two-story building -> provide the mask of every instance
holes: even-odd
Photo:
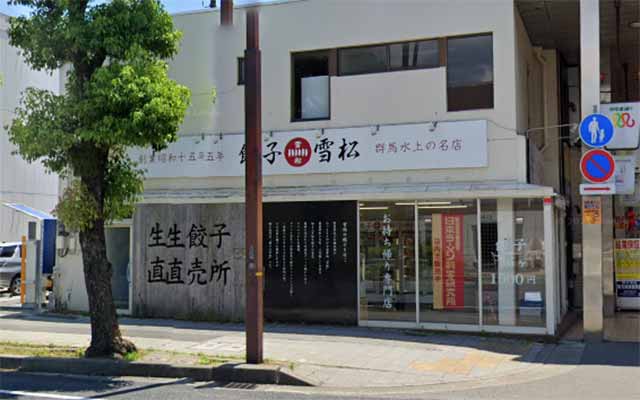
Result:
[[[581,261],[571,252],[581,240],[577,216],[580,148],[573,124],[581,119],[580,65],[601,61],[599,57],[580,61],[581,1],[539,3],[521,0],[363,1],[291,0],[260,6],[260,40],[262,56],[262,125],[263,129],[265,314],[268,320],[355,324],[362,326],[436,329],[554,335],[570,307],[581,307]],[[218,9],[174,15],[174,24],[184,33],[180,52],[170,64],[170,77],[192,89],[192,103],[177,142],[161,153],[136,148],[130,155],[147,170],[144,194],[131,220],[121,221],[108,230],[109,255],[114,265],[114,289],[122,309],[139,316],[216,320],[242,320],[244,311],[244,60],[246,7],[235,7],[232,25],[222,26]],[[59,261],[56,300],[59,306],[75,309],[86,308],[78,247],[72,235],[64,246],[74,249]],[[627,66],[626,101],[638,101],[637,34],[629,27],[636,60]],[[626,15],[639,12],[634,2],[623,2]],[[581,0],[591,6],[597,18],[598,0]],[[611,49],[615,40],[608,37],[602,48]],[[611,30],[612,21],[602,20],[603,29]],[[606,67],[612,77],[615,69],[610,62]]]

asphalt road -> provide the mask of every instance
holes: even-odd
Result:
[[[246,384],[226,384],[211,382],[192,382],[188,380],[89,377],[31,374],[4,371],[0,373],[0,399],[44,399],[67,400],[100,399],[187,399],[191,400],[202,399],[236,400],[245,399],[307,399],[330,400],[344,398],[316,389],[257,386]],[[521,383],[512,381],[499,385],[461,391],[451,390],[444,392],[434,389],[409,390],[403,394],[398,394],[393,398],[435,400],[487,400],[491,399],[510,400],[640,400],[640,347],[636,345],[622,345],[614,347],[594,346],[583,355],[582,363],[567,373],[540,380]],[[375,391],[369,391],[358,397],[348,397],[352,399],[361,398],[373,399],[390,398],[377,396]]]

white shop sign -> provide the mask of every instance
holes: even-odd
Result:
[[[607,144],[606,148],[610,150],[633,149],[637,149],[639,145],[640,133],[640,101],[633,103],[622,103],[600,104],[600,112],[608,117],[614,125],[615,133],[611,141]]]
[[[635,189],[635,175],[636,159],[635,155],[615,155],[614,157],[616,166],[615,176],[616,194],[633,194]]]
[[[487,122],[483,120],[440,122],[434,128],[431,123],[317,130],[263,133],[263,174],[271,175],[380,171],[487,167]],[[146,178],[195,177],[219,176],[224,177],[244,176],[244,135],[208,135],[183,137],[161,152],[155,153],[150,149],[132,149],[129,153],[130,157],[147,171]]]

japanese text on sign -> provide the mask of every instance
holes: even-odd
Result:
[[[312,173],[359,172],[369,171],[483,167],[487,166],[487,121],[470,121],[440,122],[435,129],[431,124],[413,124],[370,127],[330,129],[266,134],[262,149],[263,172],[267,175]],[[155,153],[150,149],[131,149],[129,156],[147,170],[146,176],[150,178],[224,176],[243,176],[246,158],[246,148],[243,135],[234,134],[221,136],[183,137],[160,153]]]
[[[230,270],[229,260],[215,259],[207,263],[200,257],[185,259],[177,254],[161,258],[159,254],[149,261],[147,272],[147,283],[179,284],[184,285],[205,285],[217,281],[226,286],[228,279],[227,275]],[[157,222],[151,227],[147,245],[149,249],[159,248],[174,249],[189,249],[198,248],[207,249],[211,247],[214,251],[222,247],[224,238],[231,237],[231,232],[226,231],[226,224],[222,223],[216,224],[209,230],[201,224],[193,223],[188,231],[182,229],[175,223],[166,227]]]

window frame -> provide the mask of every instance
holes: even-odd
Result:
[[[291,114],[290,123],[303,122],[326,121],[331,120],[331,106],[332,102],[331,89],[331,79],[337,70],[336,63],[337,63],[336,48],[331,49],[318,49],[314,50],[292,51],[290,53],[290,61],[289,65],[290,71],[290,104]],[[296,79],[294,63],[296,55],[307,54],[313,54],[316,53],[326,53],[327,57],[327,63],[328,89],[328,116],[319,118],[307,118],[297,117],[296,114],[297,109],[296,106]]]
[[[340,47],[336,49],[337,51],[337,76],[346,76],[365,75],[393,72],[432,69],[443,67],[442,62],[442,45],[441,38],[422,38],[420,39],[416,39],[400,41],[377,43],[362,45]],[[435,42],[438,50],[438,62],[433,66],[415,66],[395,68],[391,67],[391,45],[398,45],[418,43],[421,42]],[[381,47],[385,46],[386,56],[386,69],[382,71],[348,73],[342,72],[341,58],[341,54],[343,51],[373,47]]]
[[[447,36],[443,38],[444,50],[444,54],[441,53],[441,61],[444,61],[446,72],[445,80],[446,88],[446,100],[447,112],[461,112],[470,111],[491,110],[495,109],[495,66],[494,37],[494,33],[489,31],[490,32],[483,32],[468,34]],[[491,80],[492,96],[491,107],[471,108],[451,109],[449,103],[449,63],[450,59],[449,54],[449,43],[451,39],[461,39],[473,37],[481,37],[484,36],[491,36],[492,69],[492,80]]]

